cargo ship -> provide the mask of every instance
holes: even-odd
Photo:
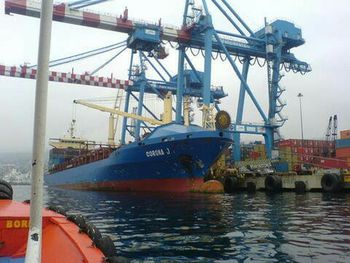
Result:
[[[141,140],[118,147],[101,147],[90,151],[86,154],[77,156],[63,163],[54,165],[45,176],[45,182],[48,186],[52,186],[70,189],[89,190],[124,191],[150,191],[173,192],[183,192],[195,190],[203,183],[203,178],[211,166],[232,143],[232,134],[221,130],[207,130],[199,126],[193,125],[186,126],[178,123],[171,123],[159,126]]]

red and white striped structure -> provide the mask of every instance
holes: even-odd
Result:
[[[144,23],[131,21],[128,18],[127,12],[124,12],[124,15],[119,17],[108,15],[100,14],[89,11],[78,10],[69,8],[68,4],[63,3],[54,5],[54,9],[53,20],[73,24],[97,28],[113,31],[127,33],[131,33],[137,24],[139,25]],[[40,18],[40,11],[41,3],[40,1],[26,0],[5,0],[5,13],[7,14],[14,13]],[[186,28],[181,30],[171,27],[162,27],[161,25],[153,24],[148,24],[151,26],[160,26],[162,38],[161,40],[177,42],[188,42],[191,38],[190,32]]]
[[[92,76],[88,74],[84,74],[64,73],[60,72],[50,71],[49,78],[50,81],[57,82],[86,85],[91,86],[110,88],[123,89],[125,90],[133,85],[133,81],[129,80],[121,80],[113,78],[101,77],[96,76]],[[25,66],[15,67],[16,66],[11,67],[0,64],[0,75],[4,76],[21,78],[30,79],[36,79],[37,73],[37,69],[31,69]]]

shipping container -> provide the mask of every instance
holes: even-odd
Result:
[[[279,147],[288,147],[292,146],[292,140],[282,140],[284,141],[280,141],[278,144]]]
[[[321,158],[319,161],[319,163],[320,167],[327,168],[347,168],[348,166],[347,162],[346,162],[342,160],[337,159]]]
[[[292,147],[280,147],[279,150],[280,152],[284,152],[291,153],[292,151]]]
[[[350,147],[346,148],[342,148],[336,149],[336,157],[339,158],[347,158],[349,157],[350,159]]]
[[[340,140],[336,140],[336,146],[337,150],[339,148],[350,148],[350,139],[342,139]]]
[[[341,158],[338,158],[348,163],[350,163],[350,157],[345,157]]]
[[[289,171],[289,163],[287,162],[279,162],[277,163],[272,163],[272,165],[276,171],[277,172],[285,173]]]
[[[292,168],[293,166],[293,171],[300,171],[301,169],[301,165],[299,164],[293,164]]]
[[[350,139],[350,130],[343,130],[345,131],[340,131],[340,138],[343,139]]]
[[[314,144],[314,147],[320,148],[324,147],[325,143],[325,141],[318,140],[320,141],[316,141]]]

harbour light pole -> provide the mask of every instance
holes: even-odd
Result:
[[[303,147],[304,136],[303,127],[303,121],[302,106],[302,100],[303,94],[300,93],[296,96],[299,98],[300,110],[300,119],[301,131],[302,147]]]

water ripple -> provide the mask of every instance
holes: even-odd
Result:
[[[295,262],[350,262],[350,195],[332,195],[316,193],[308,193],[304,195],[297,195],[293,193],[286,193],[279,195],[267,195],[261,192],[253,195],[243,193],[234,195],[169,194],[109,193],[70,191],[54,189],[45,189],[45,204],[64,204],[70,213],[81,213],[96,225],[102,232],[111,236],[120,255],[130,258],[134,262]],[[15,200],[29,199],[29,187],[19,186],[15,188]]]

